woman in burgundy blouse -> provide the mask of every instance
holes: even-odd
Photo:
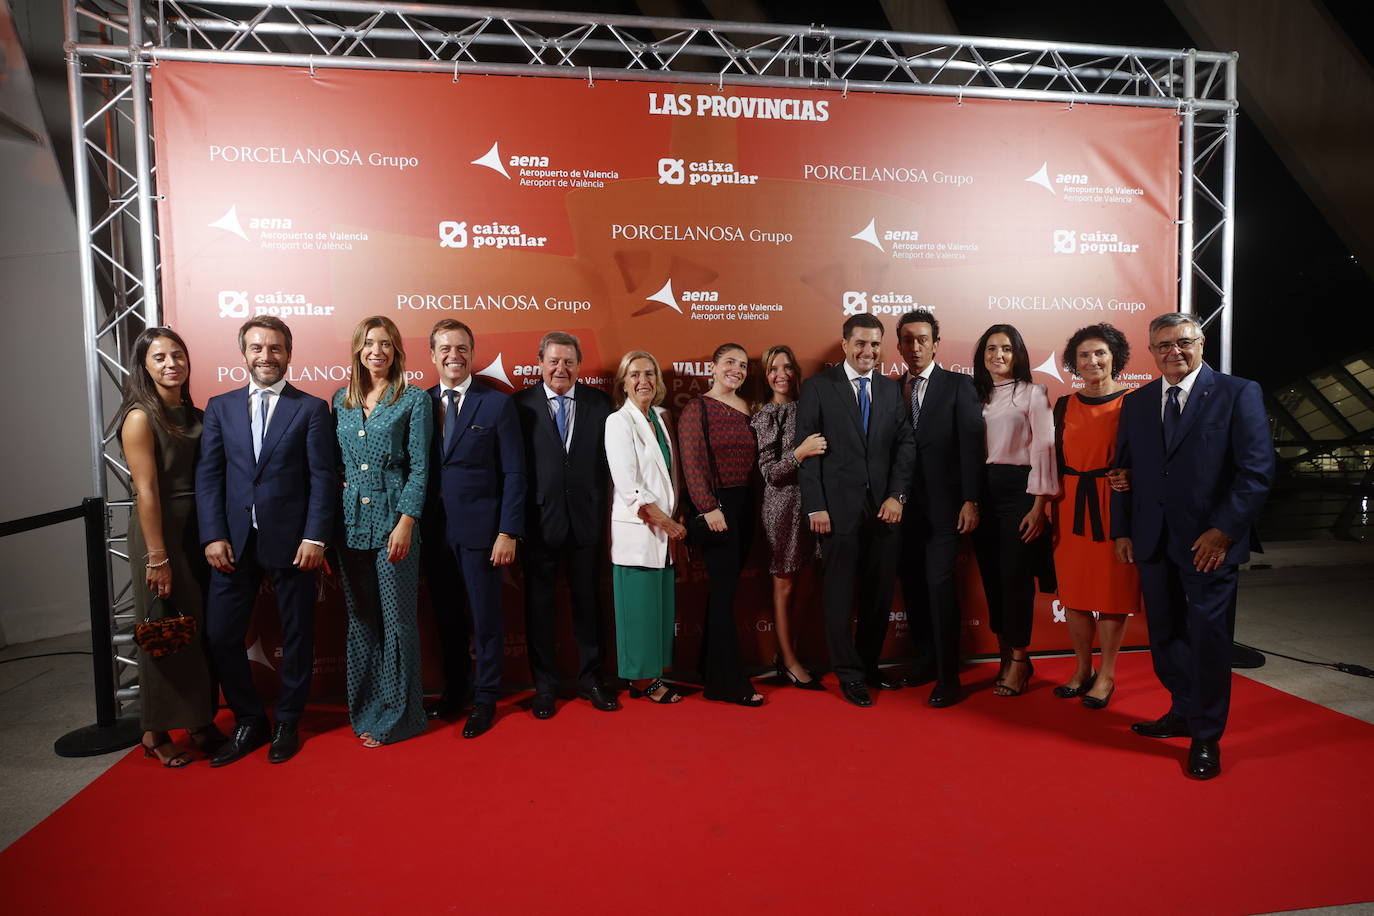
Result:
[[[702,668],[705,698],[749,706],[762,706],[763,700],[744,672],[734,613],[736,587],[749,550],[753,527],[752,472],[757,459],[757,445],[748,405],[738,392],[747,377],[749,357],[738,344],[725,344],[717,348],[711,359],[712,385],[704,395],[689,401],[679,421],[679,442],[685,480],[695,514],[690,523],[693,541],[702,546],[708,579],[708,594],[702,646]]]

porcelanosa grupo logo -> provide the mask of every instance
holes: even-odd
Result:
[[[861,291],[850,290],[842,293],[842,312],[845,317],[861,314],[884,315],[897,316],[921,306],[913,295],[893,291],[876,293],[867,290]]]
[[[470,227],[467,221],[443,220],[438,225],[439,248],[465,249],[470,246],[474,249],[543,248],[547,243],[547,237],[526,235],[518,224],[506,224],[498,222],[475,224]]]
[[[660,158],[658,162],[658,183],[672,185],[707,186],[711,187],[728,184],[737,185],[752,185],[757,183],[759,176],[755,174],[747,174],[739,172],[733,163],[710,160],[688,162],[684,159],[672,158]]]
[[[1117,233],[1096,231],[1088,232],[1081,232],[1071,229],[1054,229],[1052,241],[1053,253],[1057,255],[1085,255],[1119,253],[1132,254],[1138,252],[1139,244],[1123,241]]]
[[[217,299],[219,319],[241,320],[253,316],[271,316],[283,318],[315,317],[333,315],[335,306],[316,306],[305,294],[288,291],[277,291],[252,293],[246,290],[231,290],[219,290]]]

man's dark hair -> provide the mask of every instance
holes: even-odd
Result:
[[[281,333],[285,340],[285,348],[288,354],[292,354],[292,332],[285,322],[275,316],[254,316],[247,321],[239,328],[238,337],[241,353],[246,352],[246,333],[252,328],[256,327],[275,331]]]
[[[1100,323],[1078,329],[1070,338],[1062,354],[1063,367],[1071,374],[1077,376],[1076,357],[1077,349],[1087,340],[1100,339],[1106,343],[1112,358],[1111,376],[1114,380],[1126,366],[1130,355],[1130,348],[1124,333],[1107,323]]]
[[[438,321],[433,327],[429,335],[429,347],[432,352],[435,348],[435,342],[438,334],[449,331],[461,331],[469,337],[470,344],[475,350],[475,337],[469,326],[462,322],[451,318],[446,318]]]
[[[936,341],[940,340],[939,323],[933,313],[926,309],[918,308],[905,313],[900,317],[894,335],[900,338],[903,327],[911,323],[927,323],[931,326],[932,338]]]
[[[882,335],[885,331],[884,325],[878,318],[868,313],[859,313],[848,317],[843,326],[843,339],[849,340],[855,328],[876,328]]]

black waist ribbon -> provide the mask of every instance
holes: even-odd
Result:
[[[1102,512],[1096,480],[1107,476],[1112,468],[1102,468],[1086,471],[1082,471],[1061,465],[1061,473],[1066,476],[1075,476],[1079,478],[1076,493],[1072,532],[1076,535],[1083,536],[1085,525],[1085,515],[1091,520],[1093,541],[1098,542],[1106,540],[1102,516]]]

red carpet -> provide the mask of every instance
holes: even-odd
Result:
[[[760,711],[706,702],[696,695],[673,708],[632,701],[612,715],[573,701],[546,723],[508,702],[491,734],[467,742],[449,725],[394,747],[362,749],[340,713],[313,711],[302,756],[281,767],[267,764],[264,751],[227,769],[211,770],[203,761],[174,773],[132,754],[0,855],[5,913],[92,913],[113,907],[151,913],[770,913],[1251,913],[1374,900],[1371,760],[1374,727],[1238,677],[1220,779],[1198,784],[1181,775],[1186,740],[1151,741],[1131,734],[1128,723],[1162,713],[1165,701],[1143,654],[1125,658],[1120,686],[1109,710],[1094,713],[1049,692],[1068,672],[1069,660],[1040,661],[1031,693],[1011,700],[991,695],[988,665],[965,673],[972,696],[954,709],[929,709],[922,689],[880,694],[873,710],[854,709],[836,696],[763,685],[769,704]]]

